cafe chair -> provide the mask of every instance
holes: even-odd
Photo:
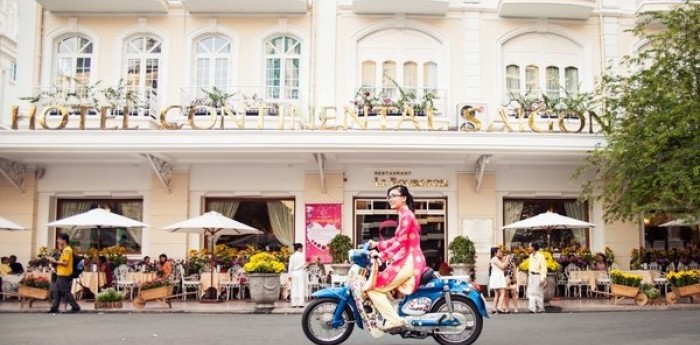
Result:
[[[220,276],[218,284],[221,291],[224,291],[226,294],[226,299],[231,300],[233,293],[233,289],[238,286],[238,282],[233,280],[234,269],[230,267],[227,271],[227,274]],[[221,277],[224,276],[224,279]]]
[[[574,296],[577,290],[578,294],[578,298],[582,298],[582,291],[583,283],[582,279],[578,276],[571,272],[579,272],[581,271],[579,267],[573,264],[569,264],[565,270],[567,280],[566,287],[566,296],[568,297],[570,293]]]
[[[182,277],[181,281],[183,300],[186,300],[188,295],[190,294],[192,289],[194,289],[196,294],[196,298],[199,300],[201,297],[201,282],[199,274],[190,274],[192,275]],[[184,267],[183,270],[184,272]]]
[[[134,289],[138,288],[138,283],[132,280],[128,279],[128,274],[134,271],[125,265],[121,265],[114,270],[115,286],[117,290],[123,292],[125,296],[127,292],[127,289],[131,300],[133,300]]]
[[[596,286],[602,286],[604,292],[609,293],[610,291],[611,280],[607,271],[601,271],[599,272],[598,272],[595,280],[596,284]]]
[[[670,286],[665,274],[665,273],[659,270],[653,270],[649,273],[651,273],[652,281],[653,285],[660,291],[664,291],[664,294],[667,294]]]

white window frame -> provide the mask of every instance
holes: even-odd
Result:
[[[78,34],[66,36],[57,39],[54,50],[55,54],[54,64],[53,83],[59,87],[73,88],[77,86],[87,86],[94,77],[95,71],[95,42],[87,36]],[[83,83],[77,82],[76,77],[78,70],[78,59],[89,59],[90,65],[87,80]],[[59,49],[62,43],[72,39],[85,39],[87,43],[77,47],[72,51],[65,53],[61,53]],[[63,59],[69,59],[69,64],[68,69],[69,73],[65,75],[60,75],[60,61]],[[90,46],[90,53],[81,52]]]
[[[146,34],[133,36],[126,40],[124,49],[125,55],[123,71],[124,69],[125,83],[129,89],[137,93],[140,99],[146,99],[152,90],[157,94],[159,88],[161,84],[162,72],[162,58],[163,42],[156,36]],[[146,84],[147,74],[147,67],[149,60],[156,60],[157,71],[156,86]],[[129,77],[130,61],[137,60],[139,63],[138,80],[135,84],[130,82]],[[129,48],[137,39],[143,39],[141,47],[133,46],[140,51],[131,53]],[[148,51],[144,51],[146,47],[145,43],[149,38],[158,42]]]
[[[264,63],[263,61],[264,70],[265,98],[271,100],[281,100],[298,101],[301,97],[300,93],[301,89],[302,54],[303,49],[302,40],[293,35],[285,34],[270,36],[264,43]],[[280,38],[285,41],[284,45],[286,46],[286,40],[291,39],[295,41],[291,48],[284,51],[271,54],[266,51],[271,45],[272,40]],[[270,82],[268,67],[268,62],[274,59],[279,60],[279,66],[280,70],[279,75],[278,85],[271,85]],[[296,71],[296,85],[286,85],[290,75],[294,75],[295,71],[289,71],[287,64],[296,60],[297,64]],[[271,89],[279,89],[277,97],[273,97]],[[300,51],[298,53],[294,52],[296,50]],[[287,97],[289,93],[292,97]],[[294,91],[297,91],[294,97]]]
[[[193,54],[193,73],[192,82],[195,87],[207,89],[214,86],[221,88],[226,88],[231,85],[231,79],[233,71],[233,41],[224,35],[216,34],[207,34],[199,37],[194,41]],[[218,48],[216,51],[198,52],[198,48],[203,41],[209,39],[215,39],[218,38],[226,41],[226,44]],[[199,79],[198,72],[198,65],[200,60],[209,60],[207,83]],[[218,78],[216,75],[222,73],[221,68],[225,67],[223,78]],[[220,66],[216,62],[224,59],[224,64]],[[201,46],[206,49],[210,50],[207,46]],[[229,51],[224,51],[226,47]]]

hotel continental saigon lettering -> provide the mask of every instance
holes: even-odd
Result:
[[[132,115],[127,107],[120,108],[119,112],[126,115],[113,115],[115,108],[108,106],[71,106],[49,105],[39,111],[33,103],[25,112],[20,112],[18,105],[11,108],[11,129],[16,130],[22,129],[35,130],[39,129],[50,130],[76,129],[83,130],[139,130],[139,125],[130,124],[130,120],[149,120],[151,128],[166,130],[214,130],[237,129],[273,129],[264,124],[271,121],[276,130],[340,130],[355,129],[380,131],[406,129],[437,131],[449,130],[444,122],[437,124],[437,120],[446,121],[447,116],[437,116],[433,108],[428,107],[424,116],[415,115],[413,108],[407,107],[397,115],[390,116],[388,111],[397,109],[380,106],[375,116],[368,116],[368,110],[361,113],[355,107],[344,107],[341,113],[337,112],[338,107],[323,107],[311,111],[312,115],[302,114],[297,107],[285,107],[281,104],[277,115],[265,115],[266,106],[261,105],[256,115],[246,115],[244,110],[225,107],[218,109],[206,106],[186,107],[179,105],[173,105],[163,108],[157,116]],[[500,131],[512,132],[511,121],[503,109],[499,109],[497,118],[493,119],[485,129],[480,120],[472,113],[466,111],[459,115],[469,126],[463,125],[455,130],[462,132],[492,131],[495,125],[501,125]],[[586,117],[581,112],[562,112],[558,120],[558,128],[560,133],[581,133],[585,125]],[[555,122],[548,120],[546,129],[538,128],[531,113],[527,118],[521,109],[518,114],[519,132],[525,132],[527,126],[531,132],[554,132]],[[574,122],[578,127],[573,131],[567,128],[567,121],[572,118],[578,119]],[[99,128],[90,128],[86,124],[87,119],[91,121],[91,126]],[[78,121],[77,125],[68,125],[74,121]],[[253,122],[252,127],[245,124]]]
[[[385,188],[396,185],[403,185],[409,187],[433,187],[446,188],[449,184],[447,179],[422,179],[410,178],[411,172],[409,171],[374,171],[374,187],[381,187]]]

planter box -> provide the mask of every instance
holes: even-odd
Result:
[[[678,291],[679,297],[685,297],[690,296],[696,294],[700,294],[700,284],[692,284],[694,285],[689,285],[681,287],[678,287]]]
[[[172,290],[173,286],[171,285],[169,286],[164,286],[152,289],[145,290],[141,290],[138,297],[139,297],[146,301],[151,300],[164,298],[172,294]]]
[[[639,292],[639,288],[630,286],[614,284],[611,284],[611,293],[616,296],[632,298],[636,297]]]
[[[44,300],[48,299],[49,295],[49,290],[26,286],[19,286],[18,293],[21,298],[28,298],[35,299]]]
[[[121,309],[123,306],[123,301],[114,301],[112,302],[96,302],[95,307],[97,309]]]

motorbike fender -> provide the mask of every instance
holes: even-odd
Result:
[[[465,289],[462,293],[468,297],[469,299],[473,301],[479,312],[482,316],[488,319],[489,317],[488,312],[486,308],[486,304],[482,294],[473,289]]]
[[[348,287],[343,286],[343,287],[326,288],[315,292],[310,295],[314,298],[320,299],[321,298],[328,298],[338,300],[338,307],[337,307],[340,311],[344,310],[346,306],[349,306],[353,313],[355,324],[361,329],[363,329],[363,323],[357,307]]]

